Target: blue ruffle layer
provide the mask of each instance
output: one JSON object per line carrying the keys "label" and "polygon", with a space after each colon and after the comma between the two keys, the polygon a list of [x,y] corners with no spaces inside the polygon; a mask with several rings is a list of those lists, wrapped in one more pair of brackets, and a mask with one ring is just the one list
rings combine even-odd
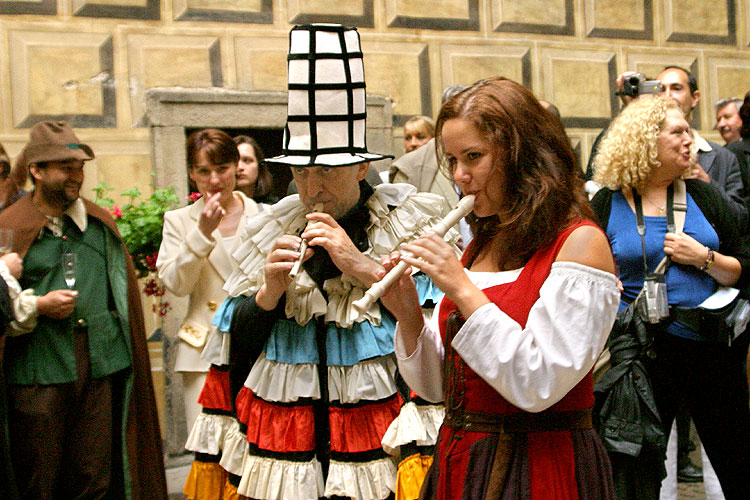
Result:
{"label": "blue ruffle layer", "polygon": [[236,297],[227,297],[221,304],[215,313],[211,323],[212,325],[216,326],[219,331],[225,332],[229,332],[233,313],[237,302],[242,296]]}
{"label": "blue ruffle layer", "polygon": [[413,276],[417,290],[421,305],[424,307],[436,307],[444,295],[444,292],[434,285],[430,278],[421,272]]}
{"label": "blue ruffle layer", "polygon": [[[327,361],[328,366],[352,366],[367,359],[387,355],[393,352],[393,333],[395,329],[395,319],[381,306],[381,326],[375,326],[366,321],[355,323],[350,329],[338,327],[334,324],[328,324],[326,341]],[[280,319],[274,326],[264,351],[268,360],[290,364],[319,363],[319,356],[315,336],[316,322],[312,321],[304,326],[300,326],[296,321],[288,319]],[[443,292],[434,285],[427,275],[420,273],[414,276],[421,305],[435,306],[443,296]],[[228,332],[236,303],[241,297],[229,297],[224,300],[215,313],[212,323],[221,331]]]}
{"label": "blue ruffle layer", "polygon": [[[327,325],[326,348],[328,366],[352,366],[364,360],[393,353],[393,332],[395,328],[395,320],[387,313],[383,313],[381,325],[375,326],[365,321],[356,323],[349,329],[339,327],[332,323]],[[319,363],[319,358],[315,335],[316,323],[311,322],[302,327],[293,320],[284,319],[276,322],[265,348],[266,358],[273,361],[290,364]]]}

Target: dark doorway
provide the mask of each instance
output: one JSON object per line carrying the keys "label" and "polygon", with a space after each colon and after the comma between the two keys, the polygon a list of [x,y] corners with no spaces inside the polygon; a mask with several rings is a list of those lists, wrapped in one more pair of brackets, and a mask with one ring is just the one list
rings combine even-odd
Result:
{"label": "dark doorway", "polygon": [[[283,129],[267,128],[220,128],[225,132],[233,137],[241,135],[246,135],[255,139],[263,151],[265,158],[269,158],[283,154],[282,153]],[[274,166],[270,168],[273,179],[273,194],[279,199],[285,197],[287,193],[287,188],[292,178],[291,171],[289,168]],[[196,130],[200,130],[206,127],[196,128],[187,128],[186,126],[185,131],[186,137]]]}

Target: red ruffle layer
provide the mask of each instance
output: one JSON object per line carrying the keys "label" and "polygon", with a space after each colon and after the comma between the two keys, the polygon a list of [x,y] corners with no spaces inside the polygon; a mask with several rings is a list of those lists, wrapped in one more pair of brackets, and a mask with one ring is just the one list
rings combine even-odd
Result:
{"label": "red ruffle layer", "polygon": [[[267,402],[255,396],[249,388],[243,386],[235,402],[239,421],[247,426],[247,440],[262,449],[279,452],[312,451],[315,445],[313,406],[309,405],[291,406],[282,406]],[[346,453],[357,453],[381,448],[381,440],[388,427],[398,415],[402,402],[400,397],[395,397],[387,401],[375,404],[368,404],[351,408],[330,408],[329,415],[331,450]]]}
{"label": "red ruffle layer", "polygon": [[204,408],[222,410],[232,412],[230,391],[229,372],[217,370],[214,366],[211,366],[207,375],[205,382],[198,400],[198,403]]}
{"label": "red ruffle layer", "polygon": [[332,451],[351,453],[362,452],[381,448],[381,440],[392,421],[398,416],[402,401],[400,397],[395,397],[385,402],[350,408],[330,408],[329,415],[331,447]]}
{"label": "red ruffle layer", "polygon": [[237,407],[238,419],[247,426],[247,440],[262,449],[277,452],[301,452],[312,451],[315,445],[313,409],[311,405],[297,406],[280,406],[265,401],[255,396],[250,389],[243,387],[237,398]]}
{"label": "red ruffle layer", "polygon": [[243,386],[240,391],[235,401],[236,411],[238,420],[243,424],[247,425],[247,420],[249,417],[249,406],[254,394],[252,392],[249,388]]}

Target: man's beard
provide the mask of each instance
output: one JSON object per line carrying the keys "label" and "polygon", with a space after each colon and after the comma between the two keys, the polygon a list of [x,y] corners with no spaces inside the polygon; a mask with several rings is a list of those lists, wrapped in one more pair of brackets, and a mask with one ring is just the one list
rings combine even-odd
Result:
{"label": "man's beard", "polygon": [[67,209],[79,197],[80,189],[80,184],[77,188],[75,196],[69,195],[69,194],[65,187],[68,182],[64,182],[57,184],[40,184],[38,188],[43,197],[51,204],[62,207],[63,210]]}

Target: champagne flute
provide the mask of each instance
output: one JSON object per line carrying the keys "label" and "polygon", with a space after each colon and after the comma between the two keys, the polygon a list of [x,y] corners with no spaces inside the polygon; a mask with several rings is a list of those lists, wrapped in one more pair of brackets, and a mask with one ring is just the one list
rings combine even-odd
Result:
{"label": "champagne flute", "polygon": [[13,247],[13,230],[5,228],[0,229],[0,255],[4,255],[10,253]]}
{"label": "champagne flute", "polygon": [[75,283],[76,279],[76,253],[63,253],[62,257],[63,273],[66,283],[69,289],[72,289]]}

